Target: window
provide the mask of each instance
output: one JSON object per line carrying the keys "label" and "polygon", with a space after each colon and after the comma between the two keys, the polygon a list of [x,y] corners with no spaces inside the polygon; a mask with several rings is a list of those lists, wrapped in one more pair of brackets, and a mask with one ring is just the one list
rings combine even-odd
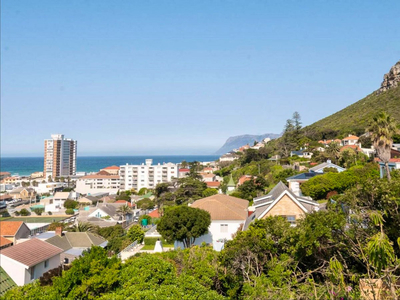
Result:
{"label": "window", "polygon": [[49,262],[49,260],[45,260],[44,263],[44,267],[47,268],[48,268]]}
{"label": "window", "polygon": [[35,279],[35,273],[34,275],[35,271],[35,266],[34,266],[30,268],[30,278],[31,280]]}
{"label": "window", "polygon": [[220,227],[220,232],[225,233],[229,232],[228,231],[228,224],[221,224]]}
{"label": "window", "polygon": [[286,217],[287,221],[292,224],[295,224],[296,222],[296,217],[294,215],[291,215],[287,216],[283,216]]}

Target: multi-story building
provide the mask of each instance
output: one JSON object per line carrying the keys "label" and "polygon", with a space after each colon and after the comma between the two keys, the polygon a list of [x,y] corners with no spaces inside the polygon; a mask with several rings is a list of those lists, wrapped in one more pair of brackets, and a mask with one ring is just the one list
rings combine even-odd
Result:
{"label": "multi-story building", "polygon": [[43,176],[47,179],[49,175],[53,178],[70,176],[76,174],[76,163],[77,145],[77,141],[70,139],[64,139],[64,135],[60,134],[53,134],[50,139],[45,140],[44,151],[44,167]]}
{"label": "multi-story building", "polygon": [[120,179],[121,181],[120,186],[121,190],[129,190],[133,188],[138,191],[142,188],[154,188],[159,183],[172,181],[172,178],[179,178],[179,164],[167,163],[152,165],[153,161],[152,159],[146,159],[145,164],[137,165],[128,165],[128,164],[120,166]]}
{"label": "multi-story building", "polygon": [[79,178],[76,182],[76,186],[75,191],[84,194],[93,194],[101,192],[105,192],[113,194],[113,193],[117,193],[120,187],[120,176],[116,175],[105,175],[93,174],[89,175]]}

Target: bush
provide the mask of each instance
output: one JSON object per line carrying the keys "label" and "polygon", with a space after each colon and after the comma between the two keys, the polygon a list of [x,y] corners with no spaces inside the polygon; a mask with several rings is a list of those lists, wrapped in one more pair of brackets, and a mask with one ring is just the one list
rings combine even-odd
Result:
{"label": "bush", "polygon": [[32,211],[36,213],[35,214],[39,216],[42,215],[43,211],[44,213],[44,208],[36,208]]}
{"label": "bush", "polygon": [[151,209],[155,207],[155,203],[152,200],[148,199],[144,199],[137,201],[137,203],[136,203],[138,208],[146,210],[147,209]]}
{"label": "bush", "polygon": [[20,216],[20,212],[19,211],[15,211],[14,213],[16,216]]}
{"label": "bush", "polygon": [[73,215],[74,214],[74,210],[70,208],[69,208],[64,212],[68,215]]}
{"label": "bush", "polygon": [[144,232],[139,225],[134,225],[128,230],[127,235],[130,238],[131,242],[137,241],[138,243],[142,243],[144,238]]}
{"label": "bush", "polygon": [[64,207],[68,209],[73,209],[77,208],[79,203],[76,201],[69,199],[67,199],[64,203]]}
{"label": "bush", "polygon": [[24,208],[20,210],[20,215],[23,216],[29,216],[30,214],[30,212],[26,209]]}
{"label": "bush", "polygon": [[151,224],[152,220],[152,218],[148,215],[143,215],[139,217],[138,223],[141,224],[141,223],[143,219],[147,219],[148,223],[147,221],[147,224]]}
{"label": "bush", "polygon": [[66,224],[58,222],[54,222],[50,224],[47,230],[50,231],[55,231],[56,228],[61,227],[63,229],[65,228]]}
{"label": "bush", "polygon": [[48,215],[52,215],[52,212],[50,211],[49,210]]}

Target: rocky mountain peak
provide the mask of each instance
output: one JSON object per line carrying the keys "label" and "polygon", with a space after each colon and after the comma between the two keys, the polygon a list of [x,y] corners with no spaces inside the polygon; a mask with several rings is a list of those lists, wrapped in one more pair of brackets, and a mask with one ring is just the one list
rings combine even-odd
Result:
{"label": "rocky mountain peak", "polygon": [[400,83],[400,61],[399,61],[392,67],[388,73],[384,75],[384,79],[381,85],[381,88],[377,91],[378,93],[379,94],[392,88],[397,87]]}

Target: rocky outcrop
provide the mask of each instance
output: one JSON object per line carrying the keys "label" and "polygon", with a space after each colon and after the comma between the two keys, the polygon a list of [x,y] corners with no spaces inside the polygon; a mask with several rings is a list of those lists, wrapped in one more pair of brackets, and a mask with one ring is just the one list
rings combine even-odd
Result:
{"label": "rocky outcrop", "polygon": [[388,73],[384,75],[384,79],[381,85],[381,88],[376,92],[379,94],[383,92],[396,87],[400,85],[400,61],[399,61],[390,69],[389,73]]}

